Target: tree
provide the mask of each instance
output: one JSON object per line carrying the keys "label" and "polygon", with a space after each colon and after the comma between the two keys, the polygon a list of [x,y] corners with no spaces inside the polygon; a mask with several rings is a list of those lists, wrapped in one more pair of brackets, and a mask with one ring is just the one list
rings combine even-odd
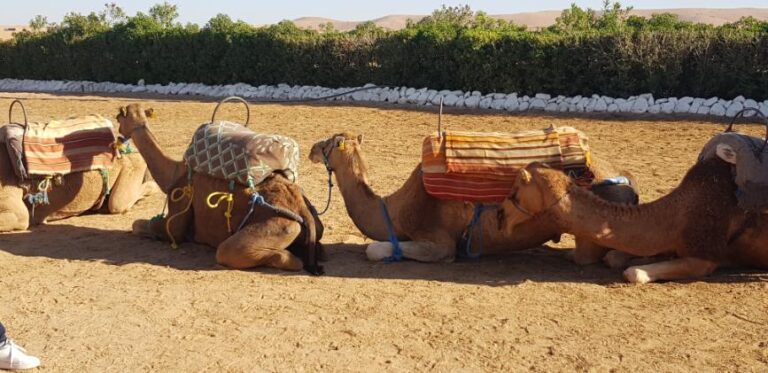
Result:
{"label": "tree", "polygon": [[434,10],[431,15],[424,18],[416,24],[421,25],[427,25],[440,24],[461,27],[467,27],[471,25],[474,20],[474,13],[468,5],[449,6],[443,5],[441,9]]}
{"label": "tree", "polygon": [[111,26],[116,24],[125,22],[127,19],[127,15],[123,9],[115,3],[105,3],[105,8],[101,13],[107,24]]}
{"label": "tree", "polygon": [[589,30],[597,26],[597,17],[595,11],[591,9],[583,9],[573,3],[570,8],[562,11],[560,16],[556,18],[556,23],[550,28],[552,31],[565,32]]}
{"label": "tree", "polygon": [[177,5],[168,3],[169,2],[165,1],[161,4],[157,4],[151,7],[149,11],[149,15],[163,28],[169,28],[173,26],[175,20],[179,17],[178,9]]}
{"label": "tree", "polygon": [[617,1],[612,3],[610,0],[603,0],[603,6],[602,15],[597,20],[596,25],[598,29],[604,30],[617,31],[623,29],[625,25],[625,23],[630,11],[634,8],[630,7],[622,8],[621,3]]}
{"label": "tree", "polygon": [[29,26],[32,31],[37,32],[43,31],[49,27],[50,25],[48,21],[47,17],[41,15],[37,15],[29,22]]}

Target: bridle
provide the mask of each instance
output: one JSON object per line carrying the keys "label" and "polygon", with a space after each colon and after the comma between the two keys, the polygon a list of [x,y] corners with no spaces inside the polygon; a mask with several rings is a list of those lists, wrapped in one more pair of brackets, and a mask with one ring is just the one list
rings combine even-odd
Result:
{"label": "bridle", "polygon": [[327,184],[328,186],[328,195],[326,205],[322,212],[318,212],[318,216],[325,214],[328,210],[330,206],[332,196],[332,192],[334,185],[332,179],[333,169],[330,165],[329,158],[330,154],[334,147],[333,141],[330,146],[327,147],[327,149],[322,149],[321,153],[323,157],[323,161],[327,172],[328,178]]}
{"label": "bridle", "polygon": [[536,213],[531,212],[519,205],[516,197],[516,193],[509,198],[513,205],[517,210],[525,215],[530,218],[534,218],[535,216],[540,215],[546,213],[551,209],[560,203],[564,198],[570,194],[570,188],[564,193],[554,202],[547,207]]}

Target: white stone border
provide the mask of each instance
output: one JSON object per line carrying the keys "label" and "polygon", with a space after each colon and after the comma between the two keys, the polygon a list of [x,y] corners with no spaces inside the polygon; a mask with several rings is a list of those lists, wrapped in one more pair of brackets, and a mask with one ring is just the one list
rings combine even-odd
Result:
{"label": "white stone border", "polygon": [[[539,93],[532,97],[525,95],[497,93],[465,92],[458,90],[431,90],[426,88],[394,87],[373,88],[373,83],[363,87],[372,88],[331,99],[336,101],[370,102],[427,106],[439,104],[441,97],[446,107],[500,110],[512,112],[540,111],[549,112],[656,114],[681,115],[707,115],[732,117],[744,108],[757,108],[768,116],[768,100],[761,102],[741,96],[728,100],[716,97],[707,98],[675,97],[654,99],[653,94],[643,94],[626,98],[614,98],[601,95],[565,97]],[[219,98],[236,95],[252,100],[296,100],[317,98],[346,92],[355,88],[328,88],[316,86],[290,86],[286,84],[253,86],[244,83],[210,86],[198,83],[171,83],[167,85],[152,84],[146,85],[140,80],[137,85],[106,82],[74,81],[49,81],[0,79],[0,91],[38,92],[109,93],[145,93],[184,96],[201,96]],[[752,116],[751,111],[744,116]]]}

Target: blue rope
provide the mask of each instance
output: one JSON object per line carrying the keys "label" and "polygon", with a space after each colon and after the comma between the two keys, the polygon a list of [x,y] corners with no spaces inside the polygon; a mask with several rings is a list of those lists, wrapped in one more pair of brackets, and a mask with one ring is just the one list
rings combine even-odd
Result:
{"label": "blue rope", "polygon": [[592,187],[597,186],[602,186],[625,185],[631,185],[631,182],[627,177],[623,176],[616,176],[618,177],[607,178],[600,181],[592,184]]}
{"label": "blue rope", "polygon": [[385,203],[383,198],[379,200],[384,216],[387,227],[389,239],[390,242],[393,246],[393,251],[392,255],[384,260],[387,262],[396,262],[401,261],[403,257],[403,253],[399,243],[399,241],[394,231],[393,225]]}
{"label": "blue rope", "polygon": [[[463,244],[460,252],[462,256],[469,258],[475,259],[481,256],[483,247],[482,224],[481,216],[486,207],[481,203],[477,203],[475,206],[473,216],[462,238]],[[472,243],[473,232],[476,224],[480,230],[479,245],[479,249],[477,253],[472,253],[471,247]]]}

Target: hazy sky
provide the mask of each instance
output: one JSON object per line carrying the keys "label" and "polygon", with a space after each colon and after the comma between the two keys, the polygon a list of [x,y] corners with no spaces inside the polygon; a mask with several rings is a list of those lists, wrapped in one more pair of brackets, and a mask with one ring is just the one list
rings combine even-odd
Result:
{"label": "hazy sky", "polygon": [[[235,19],[240,19],[253,24],[263,24],[274,23],[284,19],[293,19],[305,16],[327,17],[342,20],[367,20],[390,14],[427,14],[444,4],[449,5],[469,4],[473,10],[481,10],[491,13],[513,13],[546,10],[562,10],[574,2],[583,7],[599,8],[602,0],[479,0],[475,1],[427,0],[388,0],[378,1],[356,0],[273,0],[269,1],[247,0],[217,0],[211,1],[189,0],[173,0],[169,2],[179,5],[181,21],[203,24],[215,14],[224,13]],[[163,0],[134,0],[128,1],[110,0],[0,0],[0,24],[25,24],[37,14],[46,15],[50,21],[59,22],[66,13],[72,11],[84,13],[102,9],[105,2],[115,2],[132,15],[139,11],[146,11],[152,5]],[[633,6],[638,9],[707,7],[711,8],[768,7],[768,0],[627,0],[621,4]]]}

